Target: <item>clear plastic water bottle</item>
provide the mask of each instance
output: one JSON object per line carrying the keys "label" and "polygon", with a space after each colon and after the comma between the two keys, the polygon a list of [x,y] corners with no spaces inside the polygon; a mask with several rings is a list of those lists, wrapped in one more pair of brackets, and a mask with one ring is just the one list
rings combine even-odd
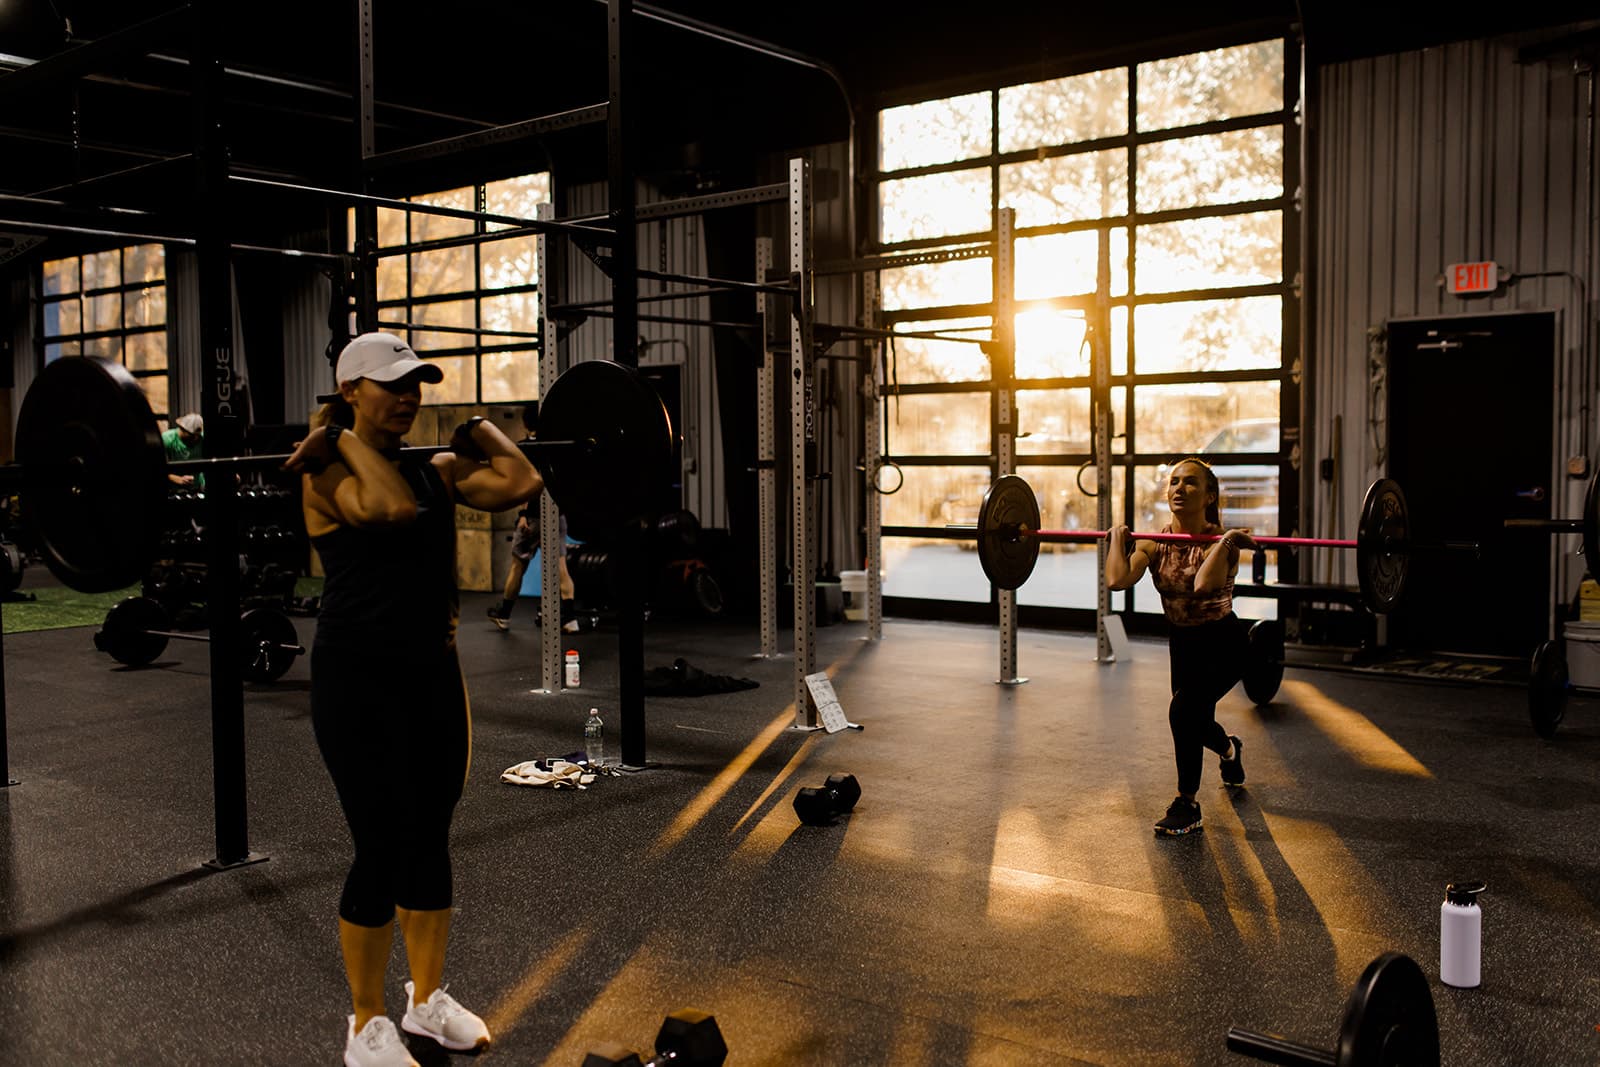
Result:
{"label": "clear plastic water bottle", "polygon": [[584,729],[584,737],[586,758],[591,768],[599,768],[605,766],[603,731],[603,723],[596,708],[591,708]]}

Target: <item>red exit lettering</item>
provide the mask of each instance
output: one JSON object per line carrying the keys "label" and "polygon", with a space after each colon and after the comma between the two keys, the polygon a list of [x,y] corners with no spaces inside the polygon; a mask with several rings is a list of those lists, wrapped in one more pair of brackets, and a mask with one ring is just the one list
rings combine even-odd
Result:
{"label": "red exit lettering", "polygon": [[1491,292],[1498,288],[1498,265],[1492,261],[1453,264],[1446,268],[1447,290],[1454,294],[1466,294]]}

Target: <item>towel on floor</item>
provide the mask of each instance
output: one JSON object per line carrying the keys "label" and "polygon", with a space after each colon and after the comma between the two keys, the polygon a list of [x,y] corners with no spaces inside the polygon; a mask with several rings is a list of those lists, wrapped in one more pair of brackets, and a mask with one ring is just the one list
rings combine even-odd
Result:
{"label": "towel on floor", "polygon": [[583,765],[563,759],[537,759],[518,763],[502,772],[501,781],[510,784],[528,786],[540,786],[554,788],[573,787],[579,789],[585,788],[597,777]]}
{"label": "towel on floor", "polygon": [[655,668],[645,673],[644,690],[646,695],[673,697],[687,697],[738,691],[759,687],[759,683],[751,679],[711,674],[694,667],[682,658],[678,658],[671,667]]}

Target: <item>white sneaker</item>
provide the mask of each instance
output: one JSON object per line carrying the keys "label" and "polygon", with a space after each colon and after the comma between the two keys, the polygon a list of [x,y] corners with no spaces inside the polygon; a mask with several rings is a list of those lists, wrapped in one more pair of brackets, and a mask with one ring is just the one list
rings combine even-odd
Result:
{"label": "white sneaker", "polygon": [[490,1042],[490,1034],[482,1019],[462,1006],[446,992],[447,985],[441,984],[422,1005],[414,1005],[414,984],[409,981],[405,983],[408,1007],[401,1024],[408,1033],[432,1039],[447,1050],[462,1051],[486,1047]]}
{"label": "white sneaker", "polygon": [[372,1017],[358,1034],[354,1028],[354,1014],[347,1016],[347,1042],[343,1061],[346,1067],[420,1067],[407,1050],[398,1030],[389,1018],[381,1015]]}

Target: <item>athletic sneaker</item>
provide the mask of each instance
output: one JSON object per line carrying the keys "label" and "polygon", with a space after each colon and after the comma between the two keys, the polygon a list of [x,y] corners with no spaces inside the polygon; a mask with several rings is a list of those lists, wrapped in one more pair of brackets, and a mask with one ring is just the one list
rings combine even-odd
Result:
{"label": "athletic sneaker", "polygon": [[354,1027],[355,1015],[347,1015],[347,1043],[343,1061],[346,1067],[420,1067],[407,1050],[398,1030],[389,1018],[381,1015],[373,1016],[358,1034]]}
{"label": "athletic sneaker", "polygon": [[1197,802],[1191,801],[1179,796],[1170,805],[1164,818],[1156,823],[1154,829],[1157,834],[1175,836],[1201,830],[1202,824],[1200,807]]}
{"label": "athletic sneaker", "polygon": [[1229,735],[1229,739],[1233,747],[1233,755],[1231,759],[1220,759],[1220,771],[1223,784],[1229,787],[1242,787],[1245,781],[1245,777],[1242,765],[1242,742],[1237,736]]}
{"label": "athletic sneaker", "polygon": [[461,1051],[486,1047],[490,1042],[490,1034],[482,1019],[462,1006],[446,992],[446,986],[442,983],[422,1005],[414,1005],[414,983],[407,981],[405,985],[408,1007],[400,1025],[409,1033],[430,1038],[446,1049]]}
{"label": "athletic sneaker", "polygon": [[487,611],[487,616],[501,632],[508,631],[509,619],[502,615],[497,607],[490,607]]}

